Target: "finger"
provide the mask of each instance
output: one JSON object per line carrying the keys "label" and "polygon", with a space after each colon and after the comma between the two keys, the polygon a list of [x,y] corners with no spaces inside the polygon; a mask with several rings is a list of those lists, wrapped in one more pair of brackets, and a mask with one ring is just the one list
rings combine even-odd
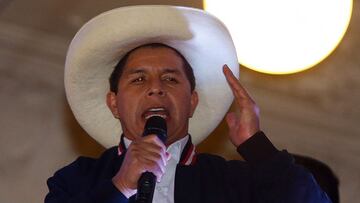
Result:
{"label": "finger", "polygon": [[152,153],[145,157],[146,158],[155,162],[160,166],[163,171],[165,170],[165,167],[167,163],[167,158],[165,152],[164,154],[162,153],[158,154]]}
{"label": "finger", "polygon": [[129,149],[129,153],[131,150],[131,152],[135,158],[143,158],[148,160],[157,161],[161,161],[162,166],[166,166],[167,164],[167,160],[168,158],[166,154],[166,151],[163,151],[162,148],[153,143],[139,142],[134,142],[130,145]]}
{"label": "finger", "polygon": [[155,136],[145,136],[147,137],[140,138],[133,142],[132,142],[130,146],[132,146],[132,145],[137,148],[147,151],[158,153],[164,153],[166,152],[166,148],[164,144]]}
{"label": "finger", "polygon": [[168,162],[171,158],[171,154],[167,152],[166,151],[166,156]]}
{"label": "finger", "polygon": [[163,174],[164,176],[165,171],[161,170],[159,170],[161,169],[157,166],[153,168],[149,171],[152,172],[156,177],[157,182],[160,182],[162,178]]}
{"label": "finger", "polygon": [[143,137],[143,141],[148,143],[152,143],[162,148],[163,151],[166,151],[166,147],[164,143],[160,140],[158,136],[154,134],[153,134]]}
{"label": "finger", "polygon": [[139,160],[143,163],[144,167],[144,170],[148,171],[153,172],[159,171],[161,175],[162,174],[165,172],[165,166],[163,165],[161,161],[150,159],[145,158],[147,157],[143,157]]}
{"label": "finger", "polygon": [[156,176],[157,180],[157,182],[161,182],[160,181],[165,171],[163,168],[162,168],[155,162],[147,160],[144,160],[144,161],[146,164],[144,169],[144,173],[146,171],[153,173]]}
{"label": "finger", "polygon": [[165,153],[161,147],[153,143],[143,142],[138,142],[136,141],[131,143],[129,149],[133,149],[141,152],[142,151],[150,153],[150,152],[155,153],[159,153],[157,154],[164,153]]}
{"label": "finger", "polygon": [[237,99],[251,99],[250,95],[248,93],[245,89],[239,82],[238,80],[234,75],[227,65],[225,64],[223,67],[223,72],[230,87],[233,92],[233,93]]}
{"label": "finger", "polygon": [[145,141],[147,141],[152,144],[156,145],[156,146],[156,150],[160,149],[158,148],[157,147],[161,147],[161,150],[159,151],[155,151],[155,149],[150,149],[149,147],[149,150],[154,151],[152,152],[159,153],[161,155],[161,159],[162,159],[164,165],[168,164],[167,163],[168,158],[167,156],[166,147],[163,142],[159,139],[157,135],[149,135],[147,140],[146,138]]}
{"label": "finger", "polygon": [[158,147],[156,146],[150,146],[153,144],[144,144],[140,146],[133,149],[133,151],[136,151],[136,156],[148,160],[156,162],[159,162],[163,168],[166,166],[167,162],[167,157],[166,152],[159,151],[159,148],[155,149],[151,149],[151,147]]}
{"label": "finger", "polygon": [[234,94],[235,94],[239,97],[243,98],[247,98],[250,97],[246,90],[242,86],[239,82],[237,78],[235,77],[233,73],[227,65],[225,64],[223,67],[223,71],[228,83],[230,86]]}

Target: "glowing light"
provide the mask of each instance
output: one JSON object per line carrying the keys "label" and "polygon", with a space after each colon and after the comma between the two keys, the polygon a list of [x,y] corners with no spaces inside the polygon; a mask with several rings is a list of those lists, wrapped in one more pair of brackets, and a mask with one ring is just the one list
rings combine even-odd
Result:
{"label": "glowing light", "polygon": [[243,65],[257,71],[272,74],[286,74],[298,72],[310,68],[323,60],[337,47],[344,35],[348,26],[351,17],[352,9],[352,0],[245,0],[207,0],[203,2],[205,9],[216,16],[224,22],[232,35],[237,50],[239,62]]}

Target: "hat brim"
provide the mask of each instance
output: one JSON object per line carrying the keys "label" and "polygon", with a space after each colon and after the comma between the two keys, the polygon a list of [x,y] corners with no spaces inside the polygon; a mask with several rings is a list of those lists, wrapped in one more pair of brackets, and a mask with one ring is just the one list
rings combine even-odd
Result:
{"label": "hat brim", "polygon": [[199,96],[199,104],[189,124],[189,132],[192,136],[194,144],[198,144],[210,134],[223,118],[233,100],[233,96],[222,73],[222,66],[227,63],[235,75],[239,75],[238,63],[234,44],[228,31],[221,21],[203,10],[193,8],[170,6],[154,6],[140,6],[122,7],[103,13],[86,23],[78,32],[72,41],[67,54],[65,66],[65,85],[66,95],[70,106],[77,120],[90,136],[107,148],[118,144],[122,130],[119,121],[115,119],[106,104],[106,95],[109,90],[109,84],[108,79],[118,61],[129,51],[141,45],[151,43],[163,43],[176,49],[182,54],[193,68],[196,80],[196,90]]}

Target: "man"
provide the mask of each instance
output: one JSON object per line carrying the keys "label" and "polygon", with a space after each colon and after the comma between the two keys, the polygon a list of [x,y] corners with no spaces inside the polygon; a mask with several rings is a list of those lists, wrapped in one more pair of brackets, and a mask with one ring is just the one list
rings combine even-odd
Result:
{"label": "man", "polygon": [[[80,158],[68,166],[58,171],[48,180],[49,192],[44,202],[134,202],[138,180],[143,172],[152,172],[157,180],[153,202],[329,202],[326,194],[322,192],[310,174],[300,167],[294,164],[290,155],[285,151],[279,152],[260,130],[258,107],[238,81],[232,72],[237,72],[237,59],[231,39],[225,27],[215,18],[200,10],[180,7],[162,6],[140,6],[116,9],[101,15],[87,23],[78,33],[70,46],[66,62],[65,83],[68,100],[76,117],[82,126],[93,136],[107,145],[108,140],[100,139],[115,134],[122,134],[120,145],[107,150],[99,159]],[[197,144],[218,124],[232,101],[231,92],[234,96],[240,112],[238,116],[231,112],[225,117],[229,128],[229,139],[248,162],[234,161],[226,161],[220,157],[207,154],[195,154],[192,137]],[[156,135],[142,136],[146,120],[153,116],[159,116],[164,118],[168,127],[166,143],[162,143]],[[105,81],[111,71],[110,91],[103,88]],[[106,104],[101,97],[106,92]],[[117,141],[110,143],[109,145],[117,145]],[[110,109],[111,115],[104,107]],[[114,117],[108,122],[110,115]],[[123,23],[113,24],[119,21]]]}

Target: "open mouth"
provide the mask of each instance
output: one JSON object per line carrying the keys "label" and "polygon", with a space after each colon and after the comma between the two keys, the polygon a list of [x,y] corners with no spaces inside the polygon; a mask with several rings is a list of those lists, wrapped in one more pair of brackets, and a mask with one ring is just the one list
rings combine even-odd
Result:
{"label": "open mouth", "polygon": [[169,113],[168,110],[163,107],[154,107],[147,109],[143,114],[143,118],[146,120],[153,116],[159,116],[165,119],[167,119],[169,117]]}

